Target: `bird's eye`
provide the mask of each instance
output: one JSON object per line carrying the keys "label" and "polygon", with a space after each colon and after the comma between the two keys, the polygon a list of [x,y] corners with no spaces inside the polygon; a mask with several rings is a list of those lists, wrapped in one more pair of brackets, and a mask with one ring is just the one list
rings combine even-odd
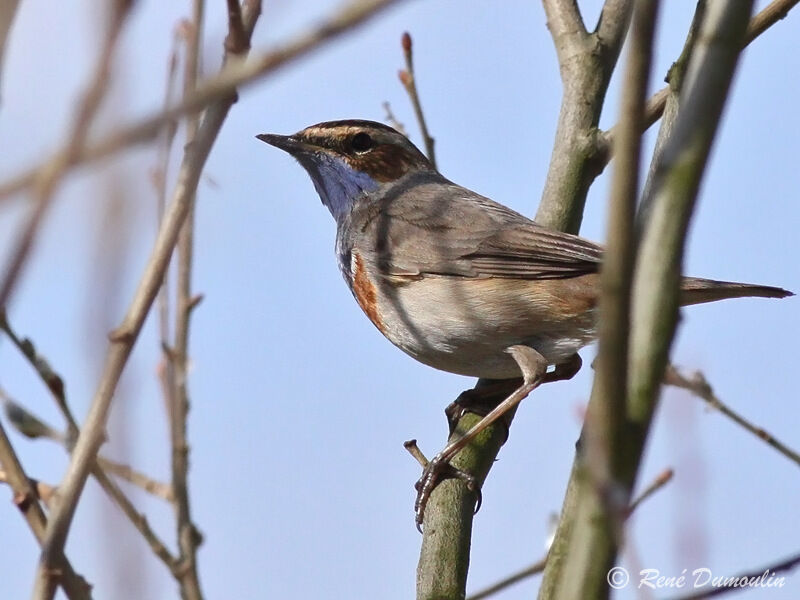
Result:
{"label": "bird's eye", "polygon": [[352,150],[358,153],[363,153],[369,151],[373,146],[373,141],[370,135],[364,132],[360,132],[353,136],[351,140],[351,146]]}

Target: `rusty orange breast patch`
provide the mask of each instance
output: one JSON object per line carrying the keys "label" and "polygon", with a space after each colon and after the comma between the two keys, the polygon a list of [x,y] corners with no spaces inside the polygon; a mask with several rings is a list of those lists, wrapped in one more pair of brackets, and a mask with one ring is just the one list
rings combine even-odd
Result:
{"label": "rusty orange breast patch", "polygon": [[370,280],[365,268],[364,263],[360,255],[354,251],[353,254],[354,267],[353,272],[353,292],[358,303],[364,312],[372,322],[381,332],[385,334],[384,325],[379,314],[377,302],[377,291],[374,284]]}

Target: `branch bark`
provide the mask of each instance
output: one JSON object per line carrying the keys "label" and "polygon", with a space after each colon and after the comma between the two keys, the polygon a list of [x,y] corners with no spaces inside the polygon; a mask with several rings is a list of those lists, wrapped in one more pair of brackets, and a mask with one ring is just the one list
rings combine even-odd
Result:
{"label": "branch bark", "polygon": [[[616,145],[617,158],[610,192],[607,246],[600,278],[601,289],[598,322],[599,344],[596,376],[581,438],[581,446],[573,473],[583,486],[577,510],[586,504],[591,504],[594,536],[590,537],[578,532],[568,538],[555,536],[540,592],[540,598],[602,598],[606,589],[606,575],[620,543],[622,526],[631,495],[632,485],[626,485],[624,457],[626,453],[625,406],[631,290],[635,252],[634,219],[638,186],[642,123],[644,119],[646,93],[652,57],[652,46],[658,6],[657,0],[640,0],[636,5],[621,106],[621,119]],[[572,517],[566,506],[562,514],[562,522]]]}
{"label": "branch bark", "polygon": [[575,1],[543,0],[548,24],[556,49],[563,87],[563,93],[554,146],[543,195],[536,216],[536,221],[544,226],[573,233],[578,232],[589,187],[604,165],[596,160],[598,125],[609,82],[614,69],[629,22],[632,0],[606,0],[594,33],[587,32]]}
{"label": "branch bark", "polygon": [[[742,45],[752,3],[739,0],[710,0],[695,50],[690,60],[674,129],[658,161],[652,190],[653,210],[644,228],[634,271],[628,366],[628,379],[623,426],[617,448],[621,449],[616,482],[628,496],[634,485],[677,322],[678,291],[685,238],[700,182]],[[609,530],[606,506],[586,472],[581,456],[576,459],[568,486],[562,517],[551,552],[560,558],[548,562],[539,598],[607,598],[606,572],[616,559],[619,544]],[[596,412],[597,399],[594,393],[589,408],[589,414]],[[584,432],[593,424],[588,416]]]}
{"label": "branch bark", "polygon": [[[74,448],[69,466],[60,487],[62,496],[48,526],[37,571],[34,590],[34,599],[52,599],[54,591],[52,573],[53,560],[63,550],[77,503],[103,440],[106,420],[113,395],[124,367],[160,286],[180,231],[190,210],[201,172],[216,137],[236,97],[234,92],[216,101],[205,112],[194,143],[187,148],[179,172],[173,200],[165,216],[148,263],[131,304],[121,324],[110,336],[111,343],[103,370],[103,374],[85,422]],[[251,21],[247,25],[250,36],[259,14],[255,12],[250,14]]]}
{"label": "branch bark", "polygon": [[219,100],[227,97],[236,89],[250,84],[307,55],[336,38],[371,19],[401,0],[352,0],[326,21],[270,52],[262,53],[248,60],[231,61],[215,76],[199,83],[194,93],[168,109],[159,111],[132,124],[111,132],[95,142],[88,143],[75,155],[67,156],[62,152],[57,153],[37,166],[19,173],[0,184],[0,201],[30,187],[42,173],[65,161],[70,168],[96,161],[134,145],[149,141],[155,137],[165,125],[187,114],[197,113]]}

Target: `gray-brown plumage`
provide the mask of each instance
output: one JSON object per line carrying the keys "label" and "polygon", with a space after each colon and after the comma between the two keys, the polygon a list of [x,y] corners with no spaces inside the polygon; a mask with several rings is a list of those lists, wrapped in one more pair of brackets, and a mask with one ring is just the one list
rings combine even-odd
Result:
{"label": "gray-brown plumage", "polygon": [[[596,337],[596,306],[599,290],[598,275],[603,248],[580,237],[543,228],[521,214],[445,179],[404,136],[384,125],[363,121],[338,121],[312,126],[293,136],[264,135],[259,138],[291,153],[308,171],[321,198],[337,220],[337,256],[346,281],[364,312],[389,340],[419,361],[445,371],[493,379],[519,377],[519,367],[505,349],[519,345],[532,347],[554,366],[571,361],[577,351]],[[781,298],[792,294],[776,287],[687,278],[682,283],[682,305],[749,296]]]}

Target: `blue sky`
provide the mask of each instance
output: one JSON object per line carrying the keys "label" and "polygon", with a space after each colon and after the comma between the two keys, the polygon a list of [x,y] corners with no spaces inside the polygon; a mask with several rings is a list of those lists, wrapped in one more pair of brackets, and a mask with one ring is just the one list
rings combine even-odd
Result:
{"label": "blue sky", "polygon": [[[199,556],[202,582],[209,598],[411,597],[420,539],[412,523],[413,483],[420,473],[401,443],[413,436],[429,456],[439,449],[447,435],[443,408],[474,381],[419,365],[383,339],[363,315],[341,280],[333,254],[334,224],[302,169],[287,156],[253,139],[258,132],[291,133],[315,122],[341,118],[384,119],[383,100],[420,142],[408,101],[395,73],[404,64],[398,40],[405,29],[414,36],[418,84],[442,171],[448,178],[528,214],[534,214],[546,174],[561,94],[555,55],[539,2],[442,1],[405,3],[357,31],[243,91],[214,147],[198,195],[195,288],[206,296],[194,316],[192,332],[191,487],[195,520],[206,537]],[[640,565],[674,575],[702,566],[727,576],[798,552],[796,504],[800,489],[796,466],[683,392],[665,391],[642,472],[642,485],[670,465],[676,479],[636,513],[623,566]],[[118,322],[138,280],[154,237],[155,197],[149,178],[157,152],[153,146],[134,150],[66,179],[9,310],[17,331],[31,337],[65,379],[72,408],[82,418],[94,393],[106,345],[105,332]],[[799,142],[797,15],[791,14],[745,51],[702,190],[688,243],[687,274],[776,285],[798,291]],[[484,490],[484,505],[475,522],[469,589],[476,589],[541,558],[550,514],[559,509],[592,377],[587,367],[574,380],[545,387],[525,401]],[[723,400],[795,448],[800,447],[796,367],[799,302],[752,299],[686,309],[673,355],[676,364],[703,370]],[[84,2],[78,8],[42,0],[24,0],[10,43],[2,83],[0,180],[60,145],[98,44],[96,3]],[[90,482],[67,546],[75,567],[96,584],[98,597],[157,598],[175,596],[172,582],[127,522],[122,521],[97,486]],[[103,450],[165,480],[168,476],[167,431],[156,373],[159,353],[155,320],[149,319],[129,365],[113,409],[110,443]],[[172,31],[189,4],[140,1],[126,34],[113,92],[97,132],[150,112],[161,104]],[[9,598],[28,595],[37,554],[32,536],[9,502],[1,512],[0,572]],[[268,2],[253,47],[264,50],[311,25],[338,5],[334,2]],[[0,343],[0,385],[39,415],[60,423],[47,392],[6,341]],[[652,87],[655,92],[680,49],[691,14],[686,2],[663,6]],[[58,447],[13,436],[28,473],[51,483],[60,480],[67,459]],[[608,181],[604,176],[592,187],[581,234],[602,242]],[[217,70],[224,31],[223,3],[210,3],[204,58],[207,73]],[[161,502],[130,491],[165,540],[173,540],[171,510]],[[0,210],[0,256],[6,255],[25,200]],[[747,598],[797,598],[800,580],[795,574],[784,589],[752,592]],[[532,597],[538,578],[497,596],[505,600]],[[614,80],[602,126],[614,124],[619,88]],[[601,2],[583,2],[587,23],[594,23]],[[582,353],[587,365],[596,352],[592,346]]]}

